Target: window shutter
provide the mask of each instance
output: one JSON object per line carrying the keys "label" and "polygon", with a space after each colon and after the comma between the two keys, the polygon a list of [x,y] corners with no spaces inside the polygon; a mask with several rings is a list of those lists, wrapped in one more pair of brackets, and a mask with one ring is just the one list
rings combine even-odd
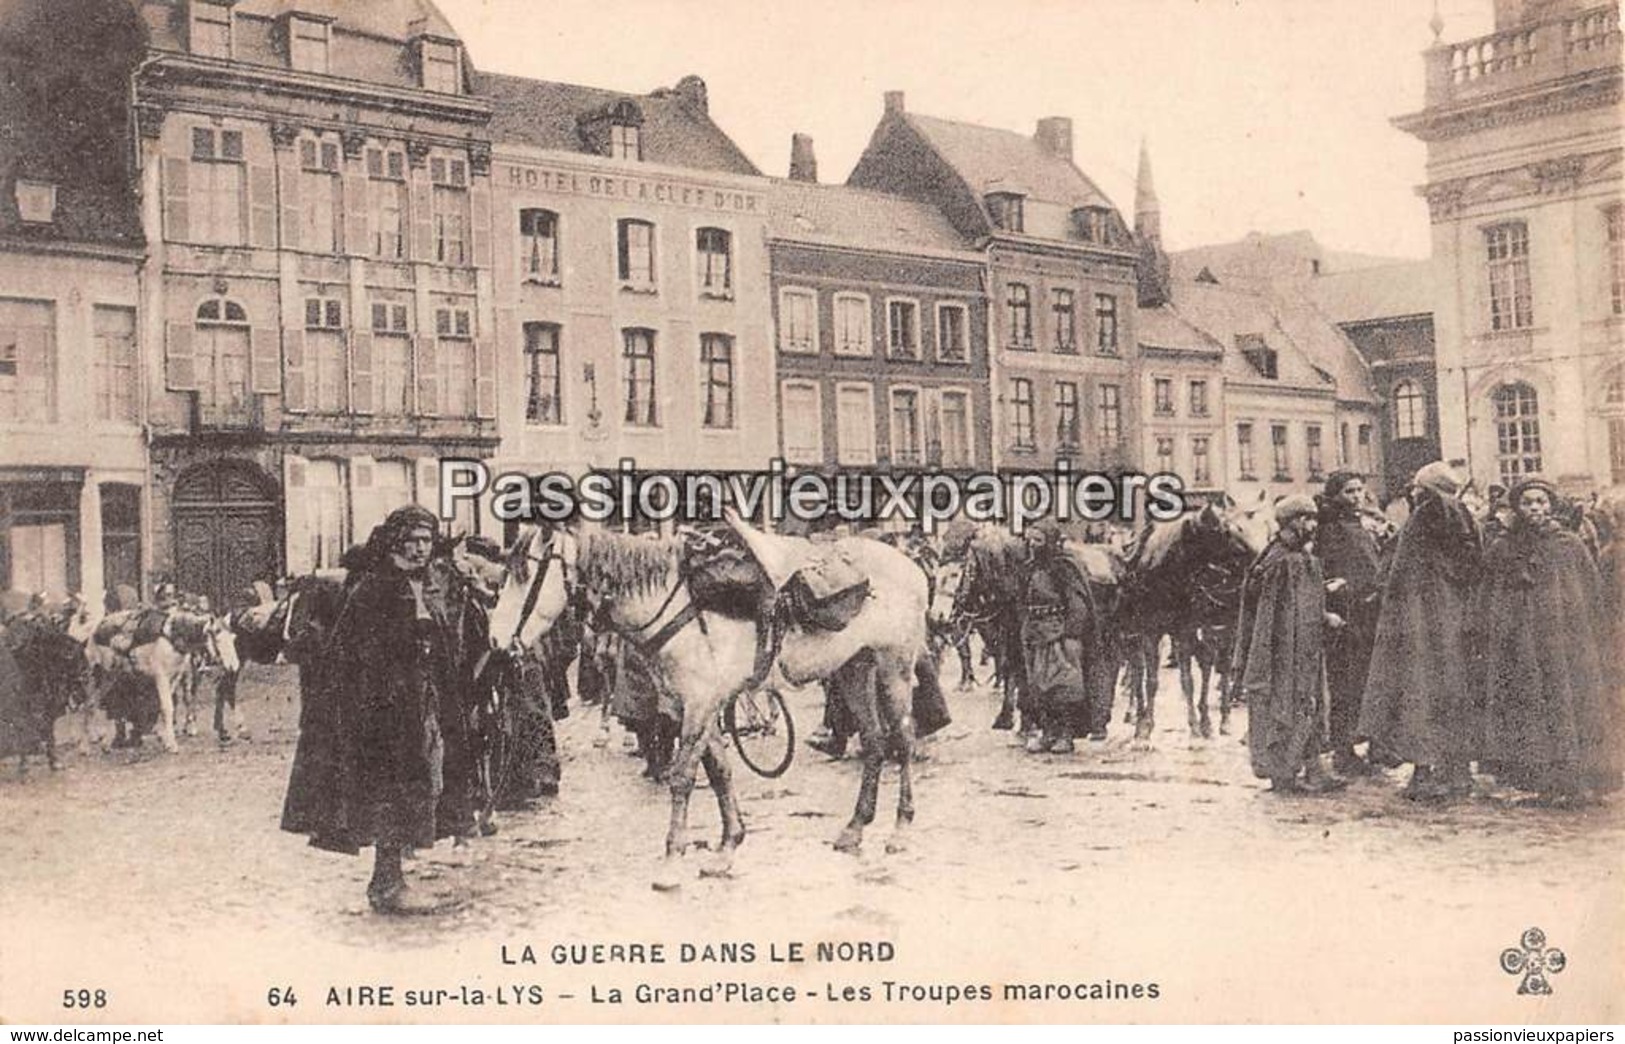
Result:
{"label": "window shutter", "polygon": [[304,412],[309,409],[306,367],[305,331],[291,328],[283,330],[283,410],[290,412]]}
{"label": "window shutter", "polygon": [[170,157],[163,161],[164,185],[164,210],[165,236],[169,241],[184,242],[190,240],[190,209],[189,186],[190,162],[186,159]]}
{"label": "window shutter", "polygon": [[489,337],[475,342],[475,414],[478,418],[491,419],[496,418],[496,352],[494,343]]}
{"label": "window shutter", "polygon": [[416,485],[416,495],[417,503],[438,515],[439,483],[438,460],[432,456],[415,460],[417,480]]}
{"label": "window shutter", "polygon": [[414,365],[417,393],[416,413],[420,416],[438,416],[440,412],[437,343],[433,337],[419,337],[414,340]]}
{"label": "window shutter", "polygon": [[474,267],[489,269],[492,265],[492,245],[493,231],[492,224],[490,179],[486,177],[477,177],[472,180],[470,192],[472,256]]}
{"label": "window shutter", "polygon": [[274,170],[270,165],[252,164],[247,169],[249,196],[249,246],[273,249],[277,246],[277,216],[276,183]]}
{"label": "window shutter", "polygon": [[371,414],[375,412],[375,403],[373,369],[373,335],[359,330],[353,330],[350,337],[351,402],[353,411],[358,414]]}
{"label": "window shutter", "polygon": [[372,252],[369,236],[370,227],[369,180],[363,171],[350,171],[343,176],[344,252],[351,256],[366,256]]}
{"label": "window shutter", "polygon": [[171,391],[198,391],[194,350],[194,327],[185,323],[170,323],[168,327],[168,334],[166,342],[166,388]]}
{"label": "window shutter", "polygon": [[413,178],[410,187],[410,205],[411,255],[413,259],[421,261],[435,261],[435,247],[433,231],[433,189],[424,172],[419,170]]}
{"label": "window shutter", "polygon": [[255,328],[250,331],[251,391],[255,394],[278,395],[282,389],[279,349],[279,331],[275,328]]}
{"label": "window shutter", "polygon": [[294,576],[308,575],[314,569],[314,557],[308,516],[305,510],[309,499],[305,496],[307,460],[292,453],[283,455],[285,505],[285,544],[287,573]]}
{"label": "window shutter", "polygon": [[281,211],[281,245],[287,249],[299,249],[303,216],[299,203],[302,173],[300,172],[296,155],[291,149],[280,154],[278,175]]}

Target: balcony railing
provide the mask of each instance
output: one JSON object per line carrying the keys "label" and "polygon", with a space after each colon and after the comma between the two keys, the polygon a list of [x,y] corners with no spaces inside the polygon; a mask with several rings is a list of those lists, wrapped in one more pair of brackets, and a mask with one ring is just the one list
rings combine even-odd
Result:
{"label": "balcony railing", "polygon": [[1610,3],[1547,22],[1498,32],[1460,43],[1436,46],[1425,55],[1428,68],[1427,104],[1432,107],[1619,63],[1621,36],[1618,7]]}

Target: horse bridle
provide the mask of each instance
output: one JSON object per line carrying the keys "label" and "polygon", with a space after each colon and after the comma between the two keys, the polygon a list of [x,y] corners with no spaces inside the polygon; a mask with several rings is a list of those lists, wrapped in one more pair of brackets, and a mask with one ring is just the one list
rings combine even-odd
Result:
{"label": "horse bridle", "polygon": [[563,563],[564,559],[555,546],[558,537],[552,535],[548,540],[544,553],[539,556],[526,552],[523,557],[538,567],[526,592],[510,643],[517,643],[529,618],[535,610],[552,563],[556,560]]}

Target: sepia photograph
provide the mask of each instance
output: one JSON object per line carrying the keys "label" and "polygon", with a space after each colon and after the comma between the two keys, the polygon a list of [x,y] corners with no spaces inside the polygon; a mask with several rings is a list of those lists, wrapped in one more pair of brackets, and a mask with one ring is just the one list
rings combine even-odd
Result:
{"label": "sepia photograph", "polygon": [[0,1022],[13,1026],[945,1024],[1607,1026],[1625,1023],[1625,157],[1620,12],[1615,0],[618,0],[0,0]]}

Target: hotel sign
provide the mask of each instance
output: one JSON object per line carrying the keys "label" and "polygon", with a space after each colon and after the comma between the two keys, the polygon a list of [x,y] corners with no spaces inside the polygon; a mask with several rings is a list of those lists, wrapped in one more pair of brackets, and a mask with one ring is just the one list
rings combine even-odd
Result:
{"label": "hotel sign", "polygon": [[763,211],[760,195],[735,189],[669,180],[593,173],[514,163],[502,163],[506,170],[498,174],[496,181],[510,190],[534,190],[551,193],[595,197],[610,200],[680,206],[704,210],[755,214]]}

